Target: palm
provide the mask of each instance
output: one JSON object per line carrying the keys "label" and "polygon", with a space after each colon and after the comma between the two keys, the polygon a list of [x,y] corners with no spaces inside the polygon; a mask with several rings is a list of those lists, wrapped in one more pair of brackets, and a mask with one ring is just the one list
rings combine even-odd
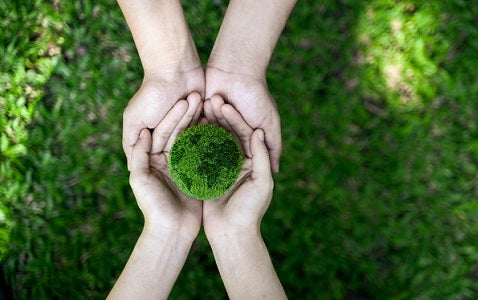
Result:
{"label": "palm", "polygon": [[172,143],[175,139],[186,127],[192,123],[198,111],[202,110],[202,102],[199,94],[195,93],[189,95],[187,101],[183,100],[178,101],[167,113],[163,120],[157,125],[152,135],[148,130],[142,130],[140,137],[132,152],[130,182],[141,210],[148,225],[172,232],[179,232],[192,239],[197,235],[201,224],[203,204],[182,194],[170,180],[167,163],[168,154]]}
{"label": "palm", "polygon": [[260,128],[264,130],[266,134],[266,143],[270,152],[271,161],[274,170],[278,171],[278,162],[281,151],[281,140],[280,119],[276,104],[269,92],[264,78],[258,78],[243,74],[225,72],[214,68],[208,68],[206,71],[206,99],[210,98],[214,95],[220,95],[240,113],[249,126],[255,129]]}
{"label": "palm", "polygon": [[239,112],[232,106],[224,103],[223,99],[219,96],[214,96],[204,104],[206,112],[212,116],[209,122],[214,123],[226,128],[236,136],[241,142],[244,154],[243,167],[238,179],[235,184],[228,193],[224,196],[212,201],[205,201],[203,205],[203,219],[205,231],[213,235],[225,226],[229,228],[241,228],[246,229],[253,225],[262,215],[267,207],[262,203],[255,200],[255,197],[250,197],[252,191],[261,191],[264,187],[259,184],[253,177],[253,160],[250,143],[253,130],[244,120]]}
{"label": "palm", "polygon": [[148,201],[150,211],[157,212],[162,215],[156,217],[162,228],[173,227],[177,229],[184,226],[187,228],[199,228],[201,223],[202,215],[202,206],[200,202],[189,197],[182,193],[172,181],[168,169],[167,162],[168,150],[159,154],[151,155],[151,194],[161,195],[162,193],[164,201]]}
{"label": "palm", "polygon": [[207,232],[214,234],[214,229],[219,229],[226,224],[234,228],[239,228],[244,227],[251,222],[249,222],[249,218],[254,217],[249,213],[253,211],[250,206],[255,204],[253,203],[248,203],[248,198],[243,195],[249,193],[254,188],[250,180],[252,170],[250,158],[244,157],[244,165],[238,179],[235,184],[227,194],[219,198],[212,201],[204,201],[203,207],[204,223],[204,227]]}
{"label": "palm", "polygon": [[199,68],[186,73],[172,74],[166,74],[154,79],[146,78],[138,91],[129,102],[124,112],[123,119],[123,148],[127,156],[129,163],[132,149],[138,138],[141,129],[146,128],[154,128],[162,121],[166,114],[178,100],[187,98],[185,97],[194,91],[204,96],[205,85],[204,87],[204,74],[203,69]]}

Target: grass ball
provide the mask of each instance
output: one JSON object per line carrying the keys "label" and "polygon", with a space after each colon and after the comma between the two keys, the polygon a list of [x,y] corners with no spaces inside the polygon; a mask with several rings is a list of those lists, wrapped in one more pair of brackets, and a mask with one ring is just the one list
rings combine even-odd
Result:
{"label": "grass ball", "polygon": [[202,124],[187,128],[184,132],[177,137],[170,151],[168,165],[171,176],[173,180],[181,191],[190,196],[196,199],[203,200],[213,199],[224,195],[233,185],[236,181],[242,168],[243,159],[240,147],[238,142],[232,134],[223,128],[214,125],[206,124]]}

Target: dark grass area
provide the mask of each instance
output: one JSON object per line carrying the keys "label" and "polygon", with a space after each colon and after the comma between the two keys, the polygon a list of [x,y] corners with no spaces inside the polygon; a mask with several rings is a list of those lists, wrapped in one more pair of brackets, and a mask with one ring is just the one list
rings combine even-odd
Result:
{"label": "dark grass area", "polygon": [[[478,74],[475,67],[478,56],[478,7],[466,1],[301,1],[297,4],[278,44],[268,72],[269,87],[278,104],[282,121],[284,151],[271,207],[263,220],[262,232],[283,285],[291,299],[474,299],[478,294],[478,140],[477,122]],[[0,5],[2,45],[0,83],[1,101],[0,254],[6,280],[17,299],[100,299],[106,296],[127,260],[142,227],[142,219],[128,184],[128,175],[121,147],[121,113],[142,79],[141,66],[121,12],[114,1],[81,1],[71,3],[34,1],[27,4],[13,1]],[[221,299],[227,297],[203,232],[193,247],[172,294],[173,299]],[[203,62],[212,47],[226,4],[220,1],[182,1]]]}

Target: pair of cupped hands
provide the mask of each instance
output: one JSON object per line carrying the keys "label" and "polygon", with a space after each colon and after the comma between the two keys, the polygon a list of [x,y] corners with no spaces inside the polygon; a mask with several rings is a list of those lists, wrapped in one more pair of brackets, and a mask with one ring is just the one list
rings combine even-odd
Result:
{"label": "pair of cupped hands", "polygon": [[[234,95],[226,100],[218,94],[213,95],[204,101],[201,93],[193,92],[183,99],[161,102],[162,93],[168,93],[168,89],[178,90],[166,81],[150,83],[145,77],[142,87],[131,100],[124,114],[124,127],[134,128],[140,126],[139,134],[123,130],[123,146],[128,158],[128,167],[130,171],[130,183],[139,207],[145,218],[145,231],[155,234],[159,231],[177,234],[190,241],[195,239],[202,225],[208,237],[235,234],[257,234],[260,230],[260,222],[271,201],[273,186],[272,171],[278,170],[278,155],[280,155],[280,125],[271,123],[279,120],[273,99],[268,96],[271,103],[253,103],[261,100],[246,97],[242,102],[232,103],[231,99],[237,99]],[[232,133],[240,142],[244,156],[243,168],[236,183],[226,195],[214,200],[199,201],[188,196],[179,190],[171,178],[168,169],[168,154],[177,136],[187,128],[200,123],[208,123],[223,127]],[[274,137],[274,133],[267,130],[274,126],[279,126],[278,137]],[[141,107],[142,115],[135,118],[131,117]],[[274,138],[279,138],[279,146],[275,145]],[[162,116],[157,117],[159,111],[165,111]],[[241,107],[246,114],[240,112]],[[222,92],[219,87],[216,92]]]}

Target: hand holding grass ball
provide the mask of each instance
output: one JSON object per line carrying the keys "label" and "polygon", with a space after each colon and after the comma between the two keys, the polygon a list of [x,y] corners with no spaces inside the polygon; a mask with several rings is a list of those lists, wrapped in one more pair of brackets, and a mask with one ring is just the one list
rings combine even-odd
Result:
{"label": "hand holding grass ball", "polygon": [[203,206],[203,222],[204,230],[209,241],[213,243],[228,236],[248,235],[260,232],[259,225],[271,201],[274,183],[272,178],[269,152],[266,146],[264,132],[260,129],[253,129],[245,121],[242,116],[232,105],[225,103],[221,97],[216,95],[209,100],[206,100],[204,104],[215,117],[208,121],[228,129],[241,143],[244,155],[242,171],[237,182],[234,186],[232,191],[225,196],[213,201],[204,201]]}
{"label": "hand holding grass ball", "polygon": [[201,200],[205,200],[217,198],[223,195],[233,186],[237,179],[242,168],[242,155],[240,147],[234,136],[226,130],[218,126],[207,124],[202,124],[196,126],[190,127],[177,138],[172,147],[169,156],[169,169],[172,179],[177,185],[179,189],[189,196]]}
{"label": "hand holding grass ball", "polygon": [[142,130],[140,136],[131,153],[130,168],[130,183],[139,207],[143,214],[145,221],[144,225],[146,230],[154,235],[175,236],[180,235],[190,241],[195,239],[200,229],[202,221],[202,203],[192,199],[178,190],[171,180],[168,170],[168,157],[173,143],[178,134],[187,128],[194,120],[196,111],[200,110],[202,106],[202,100],[200,94],[192,93],[184,100],[180,100],[171,108],[163,119],[152,132],[146,128]]}

